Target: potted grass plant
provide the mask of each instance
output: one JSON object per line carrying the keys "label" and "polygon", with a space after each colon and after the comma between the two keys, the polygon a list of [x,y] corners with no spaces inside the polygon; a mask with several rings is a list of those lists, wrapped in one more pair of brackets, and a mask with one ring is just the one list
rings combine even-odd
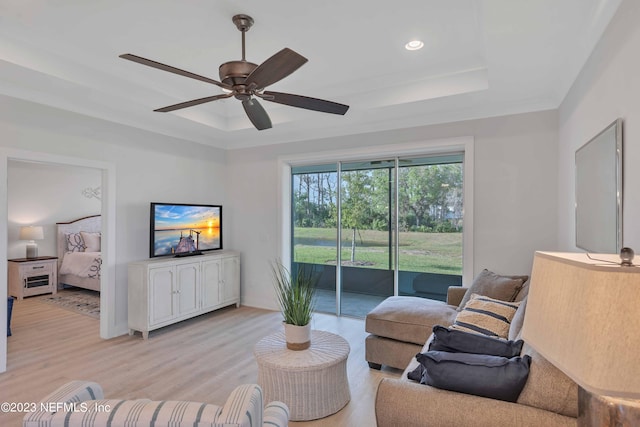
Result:
{"label": "potted grass plant", "polygon": [[284,319],[285,337],[287,348],[293,350],[303,350],[309,348],[311,333],[311,321],[314,305],[315,286],[317,279],[308,269],[300,268],[294,276],[281,262],[276,262],[271,265],[274,278],[274,285],[279,305]]}

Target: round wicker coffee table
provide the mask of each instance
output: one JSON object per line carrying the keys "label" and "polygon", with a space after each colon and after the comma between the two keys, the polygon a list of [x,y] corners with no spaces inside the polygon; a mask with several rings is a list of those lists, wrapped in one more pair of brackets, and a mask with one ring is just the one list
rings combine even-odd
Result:
{"label": "round wicker coffee table", "polygon": [[287,404],[290,410],[290,419],[294,421],[311,420],[326,417],[342,409],[350,401],[350,395],[346,365],[347,359],[350,349],[349,344],[340,336],[324,331],[311,330],[311,345],[307,350],[295,351],[287,349],[283,331],[261,339],[255,346],[254,353],[258,366],[258,383],[263,389],[266,401],[278,400]]}

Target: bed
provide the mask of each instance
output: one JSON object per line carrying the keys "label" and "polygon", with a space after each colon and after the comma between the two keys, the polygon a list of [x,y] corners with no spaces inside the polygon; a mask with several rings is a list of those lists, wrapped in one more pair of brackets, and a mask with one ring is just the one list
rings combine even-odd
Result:
{"label": "bed", "polygon": [[57,222],[58,288],[68,285],[96,291],[100,291],[100,271],[102,262],[100,249],[101,237],[101,215],[96,215],[65,222]]}

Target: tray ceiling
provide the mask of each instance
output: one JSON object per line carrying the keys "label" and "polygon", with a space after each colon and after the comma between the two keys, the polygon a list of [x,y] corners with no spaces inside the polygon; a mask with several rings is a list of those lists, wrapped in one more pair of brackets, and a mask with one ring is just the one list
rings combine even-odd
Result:
{"label": "tray ceiling", "polygon": [[[158,133],[222,148],[238,148],[557,108],[619,5],[620,0],[538,0],[534,1],[492,0],[315,1],[255,0],[182,1],[168,0],[95,0],[89,1],[13,0],[0,3],[0,94],[34,102]],[[310,59],[306,65],[268,89],[327,99],[352,106],[344,117],[262,102],[273,122],[273,129],[258,132],[247,119],[238,100],[228,99],[169,113],[155,113],[153,109],[222,92],[215,86],[118,59],[121,53],[131,53],[216,79],[220,63],[241,58],[241,38],[230,17],[239,13],[250,14],[256,22],[247,34],[247,60],[259,63],[286,46]],[[425,48],[412,52],[404,49],[404,44],[413,39],[423,40]]]}

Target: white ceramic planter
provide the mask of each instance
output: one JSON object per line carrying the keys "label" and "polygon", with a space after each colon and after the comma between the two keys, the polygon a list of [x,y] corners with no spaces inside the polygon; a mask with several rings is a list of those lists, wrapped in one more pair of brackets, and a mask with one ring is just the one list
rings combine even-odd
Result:
{"label": "white ceramic planter", "polygon": [[304,326],[300,326],[288,324],[284,323],[285,333],[285,337],[287,348],[291,350],[304,350],[310,347],[311,326],[310,323]]}

